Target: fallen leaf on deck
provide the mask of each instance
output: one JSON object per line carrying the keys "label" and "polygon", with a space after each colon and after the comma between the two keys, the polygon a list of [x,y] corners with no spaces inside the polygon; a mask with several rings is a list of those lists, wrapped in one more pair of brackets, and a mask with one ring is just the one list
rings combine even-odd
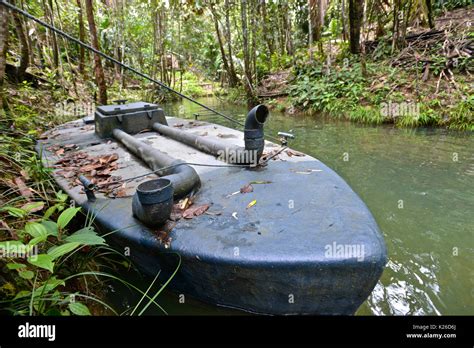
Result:
{"label": "fallen leaf on deck", "polygon": [[206,211],[205,214],[208,215],[214,216],[218,216],[222,215],[222,212],[212,212]]}
{"label": "fallen leaf on deck", "polygon": [[251,181],[250,184],[270,184],[273,182],[271,181]]}
{"label": "fallen leaf on deck", "polygon": [[232,134],[222,134],[221,133],[217,134],[218,137],[226,139],[224,138],[235,138],[236,136]]}
{"label": "fallen leaf on deck", "polygon": [[257,202],[257,200],[255,200],[251,201],[247,206],[246,209],[248,209],[254,206]]}
{"label": "fallen leaf on deck", "polygon": [[178,127],[179,128],[184,126],[184,124],[180,123],[176,124],[172,127]]}
{"label": "fallen leaf on deck", "polygon": [[199,216],[203,214],[209,209],[209,205],[207,204],[204,205],[191,207],[184,211],[183,216],[183,218],[187,219],[191,219],[194,217]]}
{"label": "fallen leaf on deck", "polygon": [[192,204],[191,199],[190,201],[189,197],[186,197],[182,202],[180,208],[180,209],[184,211],[185,210],[191,206]]}
{"label": "fallen leaf on deck", "polygon": [[129,197],[133,195],[133,192],[129,192],[132,190],[128,190],[125,188],[119,188],[115,194],[115,195],[116,198],[120,198]]}
{"label": "fallen leaf on deck", "polygon": [[234,219],[238,220],[237,213],[238,212],[234,212],[233,211],[232,216]]}
{"label": "fallen leaf on deck", "polygon": [[171,243],[172,239],[173,238],[169,237],[168,233],[164,231],[157,231],[157,237],[161,244],[167,249],[169,248]]}
{"label": "fallen leaf on deck", "polygon": [[55,152],[56,155],[59,156],[63,155],[65,151],[62,147],[61,149],[60,149],[56,151]]}
{"label": "fallen leaf on deck", "polygon": [[240,193],[248,193],[253,192],[253,186],[250,184],[248,184],[246,185],[241,188],[240,189]]}
{"label": "fallen leaf on deck", "polygon": [[304,153],[293,150],[288,149],[288,150],[285,151],[288,156],[290,157],[294,156],[298,156],[301,157],[301,156],[305,156],[305,154]]}
{"label": "fallen leaf on deck", "polygon": [[291,169],[291,171],[297,174],[303,174],[308,175],[312,173],[313,172],[320,172],[323,170],[315,169],[306,169],[301,171],[297,171],[293,169]]}

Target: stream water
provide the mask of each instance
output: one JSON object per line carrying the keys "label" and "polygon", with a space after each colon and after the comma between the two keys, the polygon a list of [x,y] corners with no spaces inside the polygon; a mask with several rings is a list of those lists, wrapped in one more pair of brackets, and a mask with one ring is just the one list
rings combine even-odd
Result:
{"label": "stream water", "polygon": [[[273,110],[265,128],[266,134],[275,135],[279,131],[292,131],[297,138],[289,143],[291,147],[317,158],[336,171],[364,200],[380,226],[388,248],[389,261],[381,278],[371,295],[359,309],[356,315],[474,315],[474,137],[472,133],[452,132],[440,129],[399,129],[388,126],[371,127],[309,115],[288,116]],[[241,313],[186,299],[186,303],[180,305],[177,294],[165,292],[156,299],[169,314],[201,315],[206,314],[237,314]],[[207,98],[200,101],[242,121],[247,113],[247,108],[226,103],[214,98]],[[169,104],[166,110],[168,115],[191,118],[195,112],[204,112],[199,107],[187,102]],[[114,297],[131,304],[135,302],[132,294],[122,289],[116,290]],[[202,120],[233,126],[230,122],[218,116],[201,116]],[[149,279],[142,285],[146,289]]]}

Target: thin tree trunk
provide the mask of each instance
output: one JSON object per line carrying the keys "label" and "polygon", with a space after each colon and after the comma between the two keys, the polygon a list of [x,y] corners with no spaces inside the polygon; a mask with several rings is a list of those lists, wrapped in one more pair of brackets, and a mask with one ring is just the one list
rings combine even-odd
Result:
{"label": "thin tree trunk", "polygon": [[399,36],[399,16],[401,4],[401,0],[394,0],[393,22],[393,26],[392,47],[392,51],[393,53],[398,46]]}
{"label": "thin tree trunk", "polygon": [[435,23],[433,17],[432,1],[430,0],[425,0],[426,2],[427,12],[428,22],[430,29],[434,29],[435,27]]}
{"label": "thin tree trunk", "polygon": [[350,49],[351,53],[356,54],[360,54],[360,35],[361,27],[363,16],[363,12],[364,0],[349,0],[349,13],[350,35]]}
{"label": "thin tree trunk", "polygon": [[308,8],[308,41],[309,57],[309,61],[312,62],[313,60],[313,54],[312,50],[313,42],[313,34],[312,15],[311,7],[312,1],[310,0],[308,0],[307,4]]}
{"label": "thin tree trunk", "polygon": [[247,14],[247,0],[241,0],[241,16],[242,38],[242,44],[244,60],[244,74],[246,79],[246,83],[244,85],[247,92],[248,99],[253,99],[252,82],[252,78],[250,68],[249,46],[248,39]]}
{"label": "thin tree trunk", "polygon": [[[273,55],[274,51],[273,40],[273,32],[268,29],[269,28],[267,20],[267,13],[266,0],[260,0],[261,23],[262,27],[262,32],[266,42],[268,48],[269,54],[269,58]],[[271,59],[270,59],[269,60],[269,67],[271,71]]]}
{"label": "thin tree trunk", "polygon": [[232,88],[233,87],[237,86],[238,82],[237,74],[236,74],[233,60],[232,49],[232,42],[231,29],[229,9],[229,0],[225,0],[224,4],[225,8],[226,29],[225,33],[226,37],[228,54],[229,60],[229,84]]}
{"label": "thin tree trunk", "polygon": [[[94,53],[94,66],[96,82],[99,92],[99,103],[103,105],[107,104],[107,91],[104,72],[102,67],[101,60],[99,55]],[[100,50],[100,47],[97,35],[96,27],[94,17],[94,13],[92,0],[85,0],[87,17],[91,39],[92,47],[96,49],[96,50]]]}
{"label": "thin tree trunk", "polygon": [[222,61],[224,68],[228,75],[229,79],[229,86],[230,84],[231,74],[230,69],[227,58],[225,53],[224,46],[221,35],[219,25],[219,23],[216,11],[213,5],[211,3],[210,6],[210,10],[213,18],[217,39],[218,41],[221,54]]}
{"label": "thin tree trunk", "polygon": [[[79,39],[79,40],[83,42],[85,41],[85,31],[82,6],[81,0],[77,0],[78,16]],[[79,71],[81,75],[85,76],[85,50],[83,46],[79,46]]]}
{"label": "thin tree trunk", "polygon": [[6,8],[0,5],[0,111],[4,109],[4,101],[6,101],[6,95],[4,89],[4,84],[6,61],[6,53],[8,45],[9,26],[9,22],[10,14]]}
{"label": "thin tree trunk", "polygon": [[[55,32],[50,31],[51,42],[52,44],[53,62],[53,66],[56,70],[59,66],[59,53],[57,40],[57,36]],[[46,10],[49,16],[49,20],[50,24],[54,26],[54,21],[52,0],[49,0],[47,7],[46,5]]]}
{"label": "thin tree trunk", "polygon": [[346,17],[346,13],[345,0],[341,0],[341,17],[342,29],[342,33],[343,41],[347,41],[347,34]]}
{"label": "thin tree trunk", "polygon": [[[20,64],[17,70],[17,77],[19,82],[23,81],[25,76],[26,70],[28,66],[29,62],[30,55],[29,53],[28,44],[26,36],[22,22],[18,14],[14,13],[13,15],[13,19],[15,26],[16,31],[20,45]],[[16,1],[15,3],[17,6],[18,4]]]}

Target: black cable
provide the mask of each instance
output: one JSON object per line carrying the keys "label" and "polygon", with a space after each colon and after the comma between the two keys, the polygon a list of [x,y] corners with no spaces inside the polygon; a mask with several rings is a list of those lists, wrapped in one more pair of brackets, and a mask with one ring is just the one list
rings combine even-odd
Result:
{"label": "black cable", "polygon": [[[228,120],[243,127],[245,124],[233,118],[215,110],[175,90],[161,82],[141,72],[130,66],[123,63],[108,55],[77,39],[57,28],[35,17],[29,13],[19,8],[4,0],[0,0],[0,4],[42,25],[62,36],[86,48],[91,51],[132,72],[166,89],[171,92],[176,94],[185,99],[211,112],[223,117]],[[280,139],[267,134],[266,137],[275,141],[280,141]]]}
{"label": "black cable", "polygon": [[62,36],[80,45],[114,63],[156,84],[169,91],[174,93],[187,100],[198,105],[207,110],[223,117],[230,121],[243,127],[243,123],[211,108],[175,90],[161,82],[121,62],[110,56],[77,39],[49,24],[35,17],[29,13],[19,8],[4,0],[0,0],[0,4],[44,26]]}

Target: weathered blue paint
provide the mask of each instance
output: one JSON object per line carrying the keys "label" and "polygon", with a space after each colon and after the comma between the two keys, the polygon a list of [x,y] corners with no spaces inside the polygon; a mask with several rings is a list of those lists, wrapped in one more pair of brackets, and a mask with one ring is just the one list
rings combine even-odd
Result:
{"label": "weathered blue paint", "polygon": [[[165,249],[156,238],[154,234],[132,217],[129,199],[104,200],[85,205],[86,209],[94,209],[97,213],[96,221],[107,230],[115,230],[128,226],[133,226],[112,234],[111,239],[124,247],[130,247],[131,255],[145,271],[153,276],[160,267],[169,275],[176,266],[178,258],[169,252],[178,252],[182,259],[182,268],[170,284],[172,288],[205,301],[259,313],[278,314],[353,314],[368,296],[382,273],[386,260],[386,249],[378,227],[366,206],[343,180],[321,162],[310,161],[295,163],[281,162],[271,163],[271,167],[258,171],[235,169],[216,170],[203,179],[202,189],[195,204],[213,203],[210,212],[223,212],[219,216],[203,215],[190,220],[180,220],[171,233],[171,249]],[[340,245],[364,245],[364,259],[327,257],[327,246]],[[227,194],[251,181],[270,180],[271,184],[256,184],[252,193],[235,195],[226,199]],[[323,169],[310,175],[291,175],[292,171],[303,171],[307,169]],[[255,198],[258,202],[253,208],[246,209],[247,204]],[[236,211],[238,220],[231,216]]]}
{"label": "weathered blue paint", "polygon": [[[266,314],[353,314],[371,292],[380,277],[387,259],[386,248],[380,231],[368,208],[348,184],[322,162],[308,156],[297,159],[288,157],[283,160],[270,161],[268,166],[255,170],[236,168],[200,169],[201,186],[194,204],[210,204],[210,215],[205,214],[189,220],[180,219],[170,234],[172,240],[169,250],[161,244],[153,230],[146,227],[132,216],[131,198],[108,199],[98,195],[96,202],[88,202],[84,195],[55,173],[54,178],[83,208],[94,213],[96,223],[105,231],[116,231],[108,237],[111,243],[130,250],[130,255],[144,272],[154,276],[160,268],[166,277],[173,272],[178,262],[177,253],[181,256],[182,264],[180,270],[169,284],[169,288],[210,303]],[[51,138],[48,144],[67,141],[78,145],[84,149],[98,141],[92,130],[78,131],[75,124],[58,131],[60,135]],[[171,155],[196,156],[196,150],[176,143]],[[272,181],[267,184],[254,184],[252,193],[229,195],[252,181]],[[364,254],[337,255],[337,247],[362,249]],[[103,142],[96,147],[96,152],[111,153],[113,144]],[[135,158],[125,163],[133,163],[134,175],[141,170]],[[258,202],[251,208],[245,208],[254,198]],[[210,132],[216,127],[207,124],[206,129]],[[116,145],[113,151],[125,151]],[[155,140],[166,141],[155,134]],[[215,132],[228,131],[222,127]],[[44,151],[45,158],[51,155]],[[201,131],[196,127],[190,131]]]}

